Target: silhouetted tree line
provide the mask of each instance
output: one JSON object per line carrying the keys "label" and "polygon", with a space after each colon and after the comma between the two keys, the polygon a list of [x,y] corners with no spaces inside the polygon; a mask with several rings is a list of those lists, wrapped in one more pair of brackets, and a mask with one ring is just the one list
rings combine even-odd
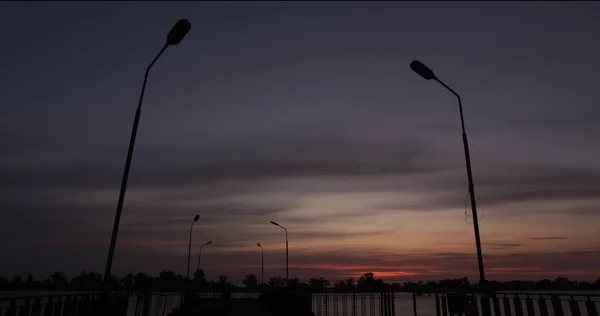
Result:
{"label": "silhouetted tree line", "polygon": [[[203,270],[199,269],[194,272],[193,278],[188,280],[183,276],[172,271],[164,271],[153,277],[144,273],[128,274],[121,278],[112,276],[110,286],[114,290],[178,291],[184,288],[191,288],[198,291],[256,291],[274,287],[279,288],[285,287],[296,290],[318,292],[413,292],[422,293],[435,292],[478,291],[482,290],[480,282],[471,283],[466,277],[455,279],[447,279],[436,282],[421,282],[386,283],[372,273],[366,273],[357,279],[353,278],[332,282],[322,277],[309,279],[308,283],[301,282],[298,278],[289,279],[286,286],[285,279],[281,277],[271,278],[262,285],[254,274],[247,274],[242,281],[243,286],[235,286],[226,275],[218,276],[217,280],[206,280]],[[63,272],[55,272],[43,281],[34,280],[30,274],[24,279],[20,276],[15,276],[10,279],[0,277],[0,290],[99,290],[102,285],[102,275],[94,272],[88,272],[82,271],[80,275],[70,279]],[[489,281],[485,284],[486,290],[499,291],[562,291],[585,290],[600,290],[600,277],[594,283],[572,281],[564,277],[559,277],[553,280],[546,279],[539,281],[509,281],[505,282]]]}

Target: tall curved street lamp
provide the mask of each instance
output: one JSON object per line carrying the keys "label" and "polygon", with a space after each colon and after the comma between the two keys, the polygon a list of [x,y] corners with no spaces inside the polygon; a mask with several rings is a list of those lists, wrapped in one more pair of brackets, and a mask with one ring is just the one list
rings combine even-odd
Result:
{"label": "tall curved street lamp", "polygon": [[195,215],[194,219],[190,227],[189,237],[188,256],[187,265],[187,269],[186,276],[188,280],[189,278],[189,271],[190,263],[191,251],[192,233],[193,228],[194,224],[198,221],[199,217],[199,215]]}
{"label": "tall curved street lamp", "polygon": [[457,93],[437,77],[432,70],[418,60],[415,60],[410,63],[410,68],[426,80],[430,80],[432,79],[436,81],[457,97],[458,101],[462,131],[463,144],[465,157],[471,206],[472,210],[477,254],[479,273],[481,283],[485,282],[485,277],[483,260],[481,246],[478,219],[476,205],[473,179],[472,174],[471,163],[467,137],[463,115],[462,103],[459,94]]}
{"label": "tall curved street lamp", "polygon": [[198,258],[197,269],[200,269],[201,258],[202,248],[212,243],[212,241],[209,241],[199,247],[199,253]]}
{"label": "tall curved street lamp", "polygon": [[289,268],[288,249],[288,233],[286,228],[279,224],[273,221],[270,221],[270,223],[281,228],[285,230],[286,246],[286,285],[289,279]]}
{"label": "tall curved street lamp", "polygon": [[260,243],[257,243],[257,245],[261,250],[261,284],[265,283],[264,282],[264,250]]}
{"label": "tall curved street lamp", "polygon": [[191,29],[191,23],[185,19],[180,19],[172,28],[168,34],[166,42],[162,48],[147,68],[145,74],[137,109],[136,111],[128,149],[118,202],[113,227],[112,234],[104,276],[104,284],[108,284],[110,280],[112,265],[122,210],[126,191],[128,178],[137,132],[139,122],[141,113],[141,108],[149,71],[166,49],[170,46],[179,44],[181,41]]}

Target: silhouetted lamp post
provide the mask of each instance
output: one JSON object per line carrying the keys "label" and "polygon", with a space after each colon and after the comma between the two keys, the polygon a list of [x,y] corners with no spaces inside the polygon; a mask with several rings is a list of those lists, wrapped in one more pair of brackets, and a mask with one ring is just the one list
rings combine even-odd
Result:
{"label": "silhouetted lamp post", "polygon": [[410,63],[410,68],[415,72],[427,80],[435,80],[457,97],[460,114],[463,144],[465,156],[471,207],[473,216],[474,230],[480,279],[481,282],[485,281],[484,267],[483,262],[480,238],[479,227],[476,205],[474,187],[468,143],[464,122],[461,98],[456,92],[435,76],[434,72],[420,61],[415,60]]}
{"label": "silhouetted lamp post", "polygon": [[261,284],[264,283],[264,250],[260,243],[257,243],[257,246],[260,247],[261,251]]}
{"label": "silhouetted lamp post", "polygon": [[152,67],[163,53],[169,46],[179,44],[181,41],[191,29],[191,25],[189,21],[185,19],[181,19],[174,25],[168,34],[166,42],[162,48],[146,69],[138,105],[135,116],[128,149],[118,202],[117,208],[115,216],[108,256],[104,276],[104,283],[107,284],[109,283],[119,226],[126,190],[128,178],[134,147],[141,112],[141,108],[148,76],[149,72]]}
{"label": "silhouetted lamp post", "polygon": [[288,236],[287,229],[279,224],[273,221],[270,221],[270,223],[276,226],[280,227],[285,230],[286,244],[286,285],[289,279],[289,269],[288,250]]}
{"label": "silhouetted lamp post", "polygon": [[200,246],[199,251],[198,260],[197,269],[200,269],[201,257],[202,248],[212,243],[212,241],[209,241],[204,244]]}
{"label": "silhouetted lamp post", "polygon": [[192,236],[192,232],[194,224],[198,221],[199,217],[199,215],[195,215],[194,219],[190,227],[189,240],[188,252],[187,269],[186,275],[189,280],[189,270],[190,264],[191,248]]}

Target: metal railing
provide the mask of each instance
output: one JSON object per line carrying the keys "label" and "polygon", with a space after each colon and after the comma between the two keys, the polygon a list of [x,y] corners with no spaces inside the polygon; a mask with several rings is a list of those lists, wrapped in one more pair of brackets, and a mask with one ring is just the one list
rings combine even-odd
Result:
{"label": "metal railing", "polygon": [[166,316],[174,309],[179,307],[180,297],[180,293],[157,293],[147,292],[145,293],[137,293],[135,300],[135,306],[133,312],[130,310],[127,316]]}
{"label": "metal railing", "polygon": [[[271,289],[261,292],[207,292],[195,293],[196,298],[194,302],[189,300],[190,304],[195,306],[186,307],[186,299],[182,308],[195,311],[199,314],[203,308],[209,309],[218,306],[222,309],[226,309],[230,312],[244,306],[246,312],[250,313],[255,308],[268,312],[272,315],[308,315],[313,314],[317,316],[392,316],[396,315],[395,302],[395,294],[390,292],[380,293],[359,292],[339,293],[316,293],[283,289]],[[183,312],[178,309],[172,315],[183,315]]]}
{"label": "metal railing", "polygon": [[[526,293],[499,292],[495,293],[433,293],[436,316],[452,316],[457,315],[480,316],[599,316],[600,304],[600,294],[578,293],[554,293],[550,292],[542,293]],[[418,315],[418,305],[425,303],[413,293],[413,316],[434,316],[432,315]]]}
{"label": "metal railing", "polygon": [[313,294],[313,312],[317,316],[394,316],[396,312],[394,303],[395,297],[395,293],[377,293],[353,292],[351,293],[317,293]]}
{"label": "metal railing", "polygon": [[[70,293],[60,292],[62,293],[25,296],[17,296],[0,298],[0,316],[88,316],[95,315],[104,302],[100,301],[100,292],[88,292]],[[109,294],[110,310],[110,314],[114,316],[165,316],[175,307],[176,298],[177,294],[155,293],[123,292],[114,292]],[[135,300],[135,305],[130,303]]]}

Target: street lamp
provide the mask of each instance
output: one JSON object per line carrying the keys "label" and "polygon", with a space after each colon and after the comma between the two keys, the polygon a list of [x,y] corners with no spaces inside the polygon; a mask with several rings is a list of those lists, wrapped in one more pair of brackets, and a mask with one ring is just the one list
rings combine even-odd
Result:
{"label": "street lamp", "polygon": [[435,80],[457,97],[459,107],[462,131],[462,136],[465,156],[471,207],[472,209],[477,255],[480,279],[481,284],[485,281],[484,267],[481,247],[478,218],[477,213],[474,188],[469,150],[463,115],[462,104],[460,96],[452,89],[439,79],[432,70],[419,61],[415,60],[410,63],[410,68],[415,72],[427,80]]}
{"label": "street lamp", "polygon": [[197,269],[200,269],[201,256],[201,252],[203,247],[208,245],[212,243],[212,241],[209,241],[204,244],[200,246],[199,250],[198,261]]}
{"label": "street lamp", "polygon": [[285,230],[286,244],[286,285],[288,281],[289,279],[289,268],[288,249],[288,233],[286,228],[277,223],[273,221],[270,221],[270,223],[276,226],[280,227]]}
{"label": "street lamp", "polygon": [[264,250],[260,243],[257,243],[257,245],[261,250],[261,284],[264,283]]}
{"label": "street lamp", "polygon": [[167,48],[171,45],[178,45],[181,41],[191,29],[191,25],[189,21],[185,19],[181,19],[174,25],[168,34],[165,44],[147,68],[145,74],[142,87],[137,109],[136,111],[128,149],[118,202],[117,208],[115,216],[108,256],[104,276],[104,284],[107,285],[109,283],[119,226],[126,190],[128,178],[133,152],[141,112],[141,108],[148,76],[149,72],[152,67]]}
{"label": "street lamp", "polygon": [[187,268],[187,272],[186,274],[188,280],[189,278],[189,268],[190,264],[191,248],[192,234],[192,230],[194,225],[198,220],[199,219],[199,215],[195,215],[194,219],[190,227],[189,240],[188,253]]}

